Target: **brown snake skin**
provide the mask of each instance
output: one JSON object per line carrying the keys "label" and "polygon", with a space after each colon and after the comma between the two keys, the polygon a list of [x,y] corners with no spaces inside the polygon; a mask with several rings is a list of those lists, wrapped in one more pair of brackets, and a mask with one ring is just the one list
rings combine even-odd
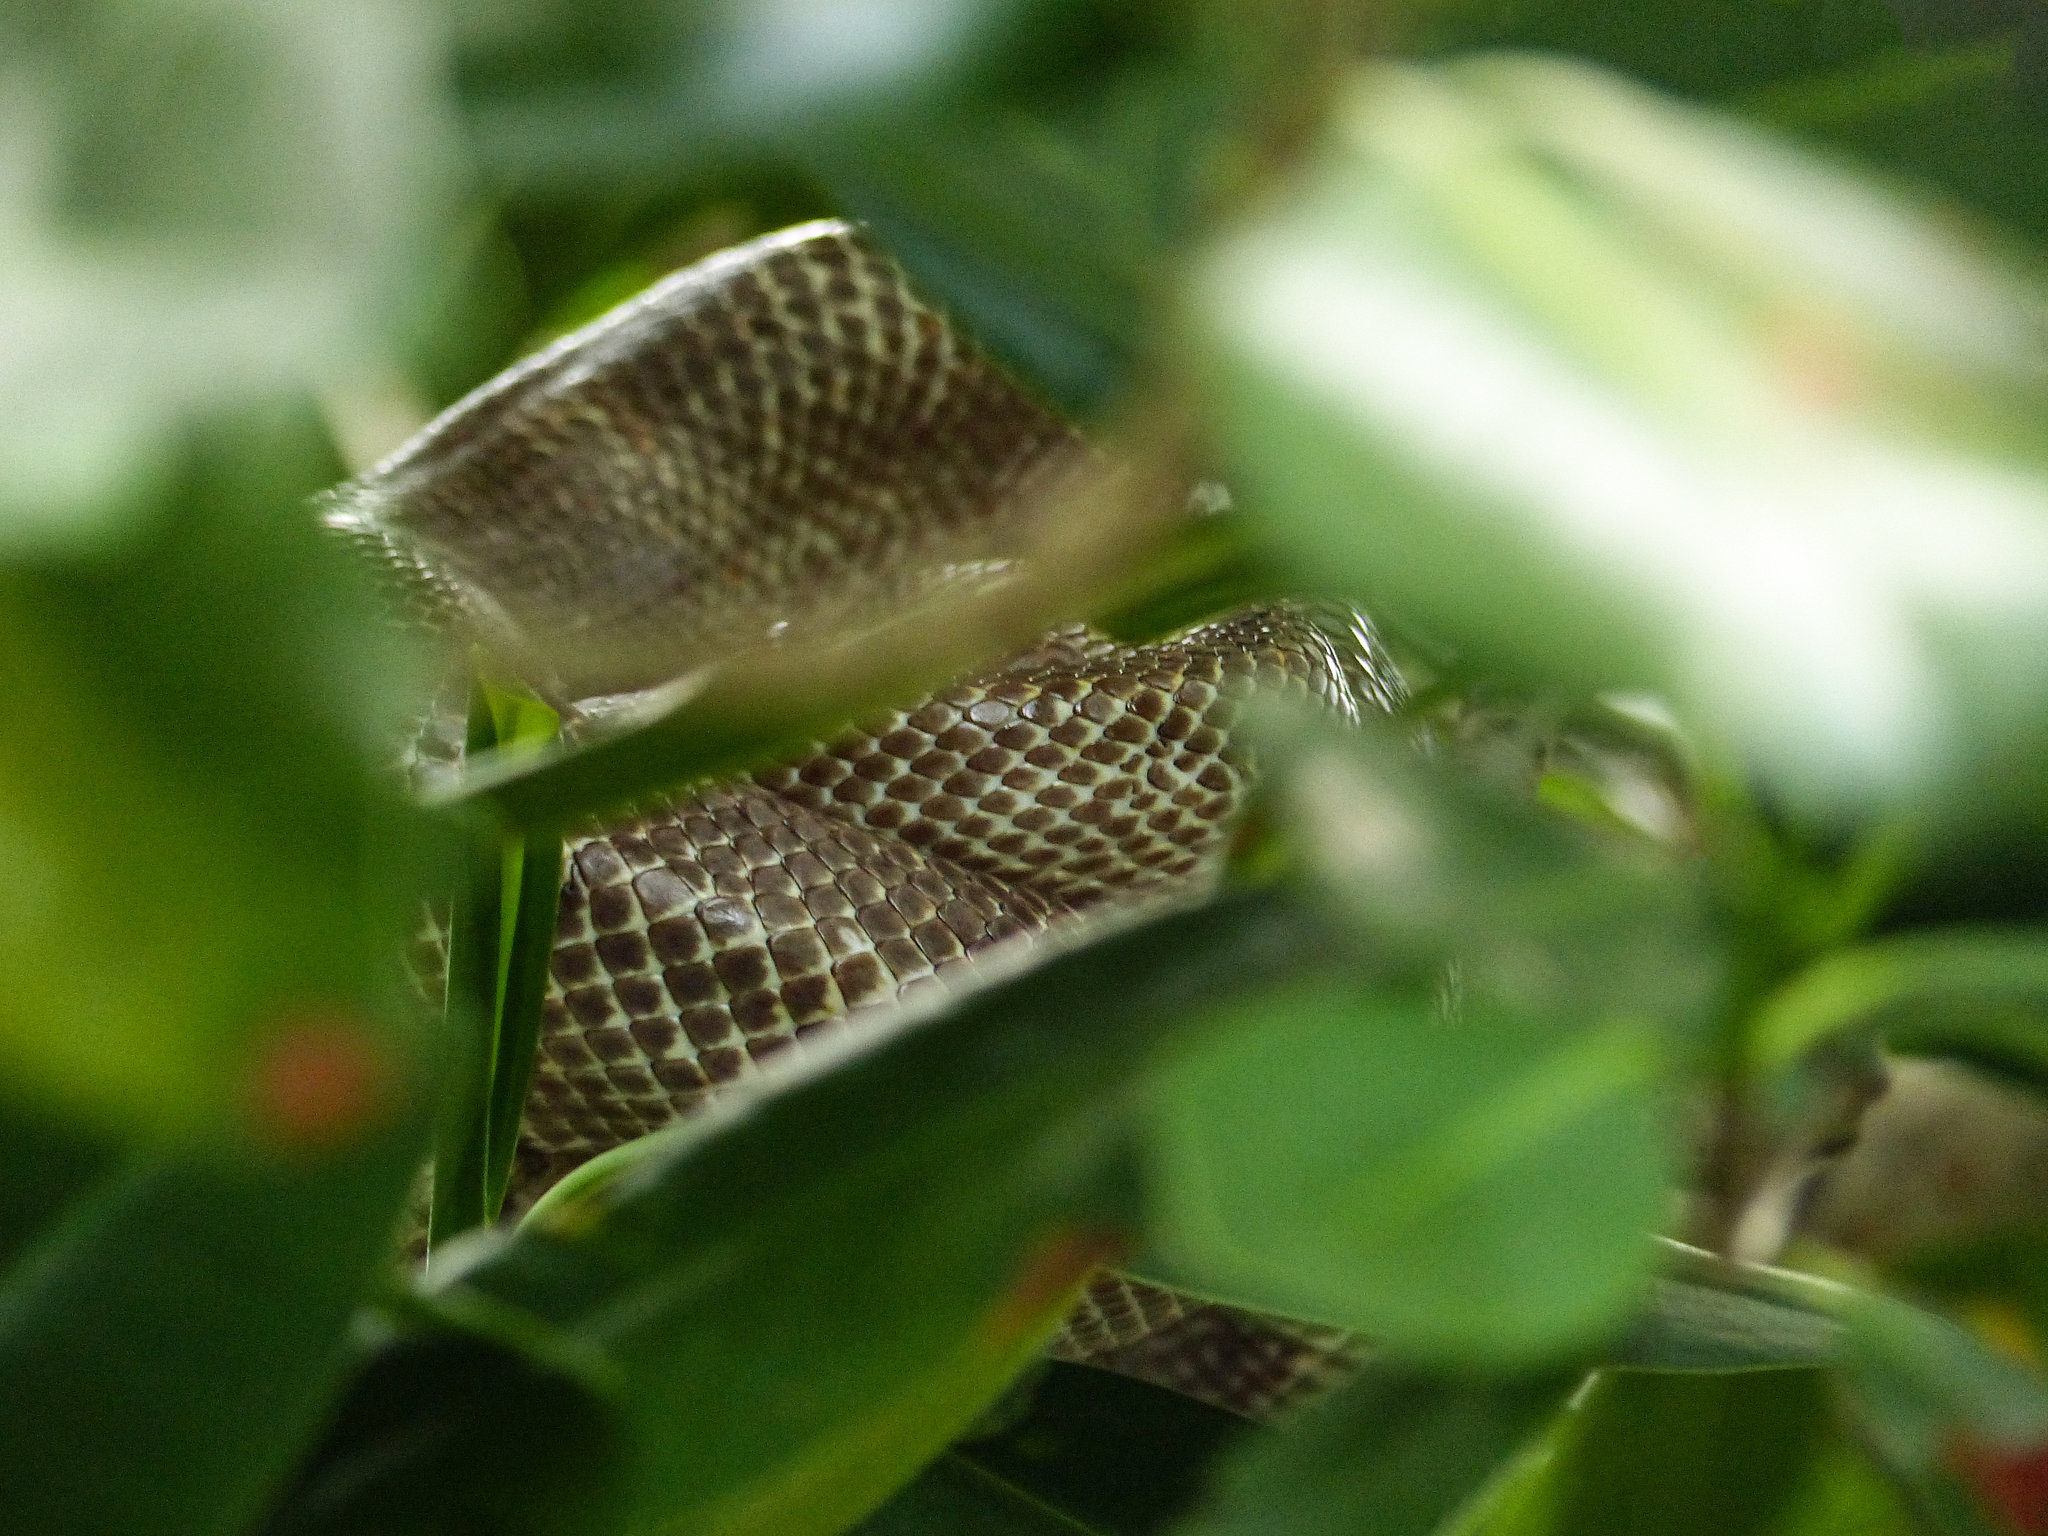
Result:
{"label": "brown snake skin", "polygon": [[[1238,612],[1147,646],[1123,646],[1077,626],[911,707],[860,724],[796,760],[676,797],[571,837],[542,1036],[509,1204],[520,1210],[579,1162],[685,1115],[819,1030],[844,1029],[916,990],[938,987],[994,945],[1022,945],[1100,904],[1195,892],[1213,875],[1247,771],[1230,733],[1248,693],[1313,695],[1349,717],[1395,703],[1397,685],[1362,619],[1277,604]],[[691,268],[476,392],[332,503],[329,520],[369,546],[443,626],[493,649],[562,703],[662,681],[839,593],[849,606],[911,591],[959,561],[1003,557],[1006,535],[1030,513],[1031,487],[1088,452],[1071,430],[1028,399],[907,289],[899,271],[847,225],[826,222],[771,236]],[[1053,1352],[1144,1378],[1263,1417],[1311,1396],[1346,1370],[1352,1346],[1341,1334],[1239,1312],[1106,1272],[1091,1287]],[[442,965],[431,940],[421,970]]]}

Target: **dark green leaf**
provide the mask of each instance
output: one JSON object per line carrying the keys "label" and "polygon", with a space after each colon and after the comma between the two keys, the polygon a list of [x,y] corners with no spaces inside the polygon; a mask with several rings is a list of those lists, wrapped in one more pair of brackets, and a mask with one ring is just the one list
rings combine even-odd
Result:
{"label": "dark green leaf", "polygon": [[1090,1524],[1032,1498],[1028,1493],[954,1452],[933,1463],[897,1496],[854,1529],[850,1536],[1117,1536],[1111,1528]]}
{"label": "dark green leaf", "polygon": [[84,1133],[78,1126],[61,1120],[22,1117],[11,1105],[0,1117],[0,1167],[8,1171],[0,1183],[0,1278],[14,1260],[74,1200],[104,1178],[119,1159],[119,1151],[104,1138]]}
{"label": "dark green leaf", "polygon": [[1111,1536],[1150,1536],[1171,1524],[1197,1496],[1214,1461],[1240,1441],[1267,1432],[1234,1415],[1157,1386],[1095,1368],[1054,1362],[1019,1388],[1028,1396],[1024,1409],[998,1429],[981,1432],[955,1448],[954,1456],[1019,1490],[1034,1501]]}
{"label": "dark green leaf", "polygon": [[1179,1528],[1179,1536],[1261,1536],[1280,1530],[1292,1536],[1430,1536],[1473,1500],[1558,1405],[1565,1387],[1557,1381],[1459,1381],[1378,1368],[1283,1433],[1249,1446],[1227,1466],[1204,1510]]}
{"label": "dark green leaf", "polygon": [[[502,1205],[532,1074],[561,888],[562,840],[558,830],[543,826],[516,838],[479,833],[470,880],[453,902],[448,945],[447,1007],[459,1018],[474,1020],[478,1037],[470,1046],[462,1090],[450,1097],[438,1135],[429,1241],[437,1243],[495,1219]],[[477,684],[472,702],[466,755],[500,751],[508,762],[530,754],[557,735],[558,716],[540,702]]]}
{"label": "dark green leaf", "polygon": [[517,897],[511,916],[485,1142],[489,1150],[485,1210],[494,1218],[502,1207],[517,1145],[539,1044],[542,1008],[554,944],[565,854],[561,833],[551,828],[528,832],[517,845]]}
{"label": "dark green leaf", "polygon": [[105,1179],[51,1224],[0,1283],[0,1399],[11,1405],[0,1426],[0,1501],[13,1528],[43,1536],[238,1536],[314,1430],[345,1364],[344,1340],[351,1311],[388,1260],[395,1216],[424,1148],[422,1117],[417,1110],[358,1147],[317,1159],[252,1159],[234,1167],[198,1159],[138,1159]]}
{"label": "dark green leaf", "polygon": [[1840,1328],[1829,1316],[1775,1300],[1683,1281],[1659,1281],[1648,1306],[1608,1358],[1613,1365],[1665,1372],[1730,1372],[1824,1365],[1834,1359],[1840,1343]]}
{"label": "dark green leaf", "polygon": [[354,1380],[314,1456],[260,1528],[260,1536],[449,1536],[462,1531],[512,1536],[610,1536],[623,1522],[617,1430],[610,1407],[578,1381],[547,1371],[505,1348],[465,1339],[399,1339]]}
{"label": "dark green leaf", "polygon": [[867,1034],[870,1046],[826,1071],[801,1064],[693,1125],[612,1154],[619,1171],[562,1190],[532,1213],[516,1238],[473,1237],[436,1259],[426,1301],[439,1316],[569,1363],[616,1398],[628,1440],[634,1522],[680,1521],[705,1532],[828,1533],[891,1493],[993,1399],[1063,1314],[1075,1286],[1134,1226],[1126,1130],[1112,1106],[1160,1040],[1196,1026],[1198,1000],[1270,981],[1327,955],[1328,936],[1301,912],[1269,896],[1251,896],[1147,924],[970,995],[942,1016]]}

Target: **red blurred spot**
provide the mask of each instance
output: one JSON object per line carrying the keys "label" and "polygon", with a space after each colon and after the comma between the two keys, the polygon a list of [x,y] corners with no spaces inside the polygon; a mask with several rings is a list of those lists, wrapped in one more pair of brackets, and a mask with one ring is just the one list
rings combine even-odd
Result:
{"label": "red blurred spot", "polygon": [[1959,1445],[1952,1451],[1951,1462],[1989,1508],[2002,1515],[2007,1526],[2021,1536],[2048,1536],[2048,1442],[2021,1450],[1989,1449],[1974,1445]]}
{"label": "red blurred spot", "polygon": [[251,1083],[253,1116],[260,1133],[291,1150],[319,1151],[334,1150],[353,1140],[371,1122],[384,1100],[389,1074],[379,1043],[355,1016],[337,1012],[303,1015],[288,1020],[264,1041]]}

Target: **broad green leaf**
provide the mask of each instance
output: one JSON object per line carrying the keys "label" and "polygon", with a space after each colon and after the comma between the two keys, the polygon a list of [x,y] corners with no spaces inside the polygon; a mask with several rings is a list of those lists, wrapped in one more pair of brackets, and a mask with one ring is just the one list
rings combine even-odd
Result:
{"label": "broad green leaf", "polygon": [[1860,1426],[1859,1438],[1926,1528],[1968,1536],[1988,1531],[1979,1496],[1964,1478],[2002,1462],[2039,1454],[2048,1441],[2048,1384],[2036,1370],[1992,1349],[1947,1317],[1889,1295],[1796,1271],[1729,1262],[1676,1244],[1662,1244],[1678,1273],[1689,1279],[1807,1309],[1833,1319],[1839,1330],[1834,1361]]}
{"label": "broad green leaf", "polygon": [[0,1165],[9,1171],[0,1184],[0,1274],[76,1199],[106,1176],[120,1154],[106,1139],[83,1133],[78,1126],[59,1119],[23,1117],[11,1105],[0,1117]]}
{"label": "broad green leaf", "polygon": [[[1558,1536],[1567,1517],[1603,1532],[1721,1530],[1711,1518],[1752,1519],[1763,1503],[1780,1511],[1768,1528],[1779,1536],[1906,1536],[1921,1529],[1902,1509],[1898,1493],[1838,1427],[1824,1424],[1821,1445],[1810,1445],[1814,1426],[1802,1420],[1802,1399],[1818,1386],[1818,1372],[1793,1370],[1735,1378],[1736,1386],[1764,1383],[1761,1403],[1747,1390],[1731,1405],[1726,1378],[1695,1378],[1705,1389],[1651,1414],[1624,1419],[1628,1392],[1583,1393],[1483,1494],[1445,1536]],[[1621,1462],[1597,1468],[1583,1464],[1589,1445],[1578,1420],[1587,1408],[1609,1421],[1589,1438],[1621,1453]],[[1743,1459],[1705,1490],[1683,1482],[1732,1450]],[[1605,1380],[1609,1388],[1637,1382],[1667,1385],[1687,1379],[1619,1374]],[[1743,1450],[1758,1432],[1791,1428],[1791,1445],[1770,1442]],[[1667,1436],[1681,1425],[1702,1436],[1701,1444],[1671,1443]],[[1696,1511],[1670,1497],[1684,1484],[1700,1498]],[[1613,1505],[1631,1500],[1642,1519],[1627,1523]],[[1630,1457],[1631,1431],[1639,1433],[1643,1463]],[[1579,1500],[1568,1517],[1563,1504],[1575,1496]],[[1715,1424],[1715,1408],[1733,1409]]]}
{"label": "broad green leaf", "polygon": [[352,1310],[389,1261],[396,1215],[425,1146],[425,1104],[419,1103],[347,1144],[319,1152],[251,1156],[236,1164],[194,1155],[132,1157],[72,1203],[0,1276],[0,1399],[11,1405],[0,1426],[0,1498],[12,1528],[45,1536],[240,1536],[314,1431],[346,1363],[344,1344]]}
{"label": "broad green leaf", "polygon": [[1084,1274],[1125,1243],[1135,1226],[1127,1128],[1115,1105],[1161,1041],[1195,1026],[1198,1000],[1271,981],[1329,955],[1327,934],[1302,912],[1268,894],[1154,921],[975,992],[938,1016],[907,1020],[736,1094],[703,1120],[615,1153],[612,1177],[587,1180],[535,1210],[515,1237],[477,1234],[436,1257],[422,1303],[439,1318],[572,1365],[615,1401],[626,1438],[632,1528],[789,1536],[835,1531],[903,1484],[1003,1389],[1061,1318]]}
{"label": "broad green leaf", "polygon": [[2038,1372],[1985,1346],[1956,1322],[1892,1297],[1872,1292],[1844,1290],[1840,1313],[1844,1328],[1843,1362],[1875,1442],[1901,1465],[1939,1466],[1957,1441],[2003,1451],[2030,1449],[2048,1442],[2048,1384]]}
{"label": "broad green leaf", "polygon": [[1155,1199],[1151,1243],[1166,1277],[1199,1293],[1355,1328],[1409,1356],[1465,1364],[1548,1358],[1619,1326],[1647,1287],[1653,1255],[1649,1237],[1668,1203],[1670,1156],[1658,1110],[1662,1052],[1648,1028],[1618,1020],[1572,1029],[1477,1005],[1448,1018],[1431,1001],[1379,993],[1347,977],[1302,981],[1210,1015],[1212,1034],[1163,1071],[1148,1093],[1149,1169]]}
{"label": "broad green leaf", "polygon": [[1573,1407],[1553,1474],[1559,1484],[1553,1536],[1606,1536],[1618,1532],[1657,1532],[1659,1536],[1759,1536],[1774,1529],[1803,1489],[1827,1426],[1829,1391],[1825,1373],[1814,1368],[1717,1374],[1605,1372]]}
{"label": "broad green leaf", "polygon": [[1495,59],[1438,71],[1384,68],[1359,77],[1321,162],[1287,205],[1223,243],[1194,287],[1194,329],[1214,428],[1242,489],[1302,583],[1346,590],[1466,651],[1474,662],[1585,689],[1643,687],[1667,693],[1713,754],[1756,769],[1796,811],[1829,817],[1908,797],[1953,793],[2032,735],[2048,626],[2048,370],[2039,275],[1956,234],[1943,220],[1762,134],[1562,62]]}
{"label": "broad green leaf", "polygon": [[0,736],[0,846],[14,875],[0,896],[0,1093],[19,1104],[89,1119],[108,1131],[312,1141],[406,1091],[418,1029],[397,963],[429,867],[446,844],[407,810],[384,768],[417,690],[417,669],[336,550],[324,545],[300,509],[302,496],[331,466],[304,415],[280,410],[195,433],[151,533],[116,560],[0,573],[0,653],[10,718]]}
{"label": "broad green leaf", "polygon": [[1873,1465],[1868,1455],[1838,1430],[1825,1448],[1820,1462],[1794,1507],[1781,1522],[1782,1536],[1915,1536],[1925,1528],[1914,1520],[1902,1502],[1900,1491]]}
{"label": "broad green leaf", "polygon": [[1781,1301],[1684,1281],[1662,1280],[1654,1287],[1650,1303],[1607,1359],[1612,1367],[1666,1372],[1737,1372],[1822,1366],[1833,1361],[1840,1347],[1840,1326],[1828,1315]]}
{"label": "broad green leaf", "polygon": [[260,1536],[438,1536],[473,1530],[503,1536],[606,1536],[620,1528],[622,1480],[615,1415],[601,1397],[573,1378],[548,1371],[513,1351],[474,1339],[398,1338],[355,1378],[309,1462],[259,1526]]}
{"label": "broad green leaf", "polygon": [[64,7],[65,25],[34,28],[5,47],[8,66],[0,92],[0,289],[0,559],[114,548],[149,525],[155,492],[176,472],[182,431],[192,418],[317,387],[375,363],[394,303],[410,299],[410,265],[435,237],[450,184],[450,133],[436,94],[441,48],[433,10],[404,0],[378,0],[343,17],[307,0],[94,0]]}
{"label": "broad green leaf", "polygon": [[1177,1529],[1177,1536],[1258,1536],[1282,1530],[1293,1536],[1430,1536],[1477,1496],[1560,1403],[1566,1383],[1540,1380],[1464,1381],[1379,1368],[1283,1432],[1245,1447],[1225,1468],[1204,1508]]}

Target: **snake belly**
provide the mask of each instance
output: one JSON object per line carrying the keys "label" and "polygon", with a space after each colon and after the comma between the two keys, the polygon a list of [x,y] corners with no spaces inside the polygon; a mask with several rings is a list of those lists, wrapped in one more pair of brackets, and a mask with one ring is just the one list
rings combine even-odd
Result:
{"label": "snake belly", "polygon": [[[819,1031],[848,1030],[917,991],[944,987],[997,946],[1026,946],[1109,905],[1196,896],[1214,878],[1249,768],[1232,730],[1252,694],[1311,696],[1351,719],[1396,702],[1399,682],[1359,616],[1280,602],[1238,611],[1148,645],[1124,645],[1075,625],[995,667],[740,780],[696,788],[570,836],[538,1056],[507,1207],[519,1211],[581,1161],[687,1116]],[[563,704],[671,678],[800,607],[883,602],[964,559],[1002,559],[1039,486],[1090,450],[990,364],[851,226],[827,222],[763,239],[684,272],[461,401],[384,464],[330,499],[327,518],[395,575],[410,616],[497,657]],[[1052,1352],[1149,1379],[1241,1412],[1266,1417],[1314,1394],[1346,1369],[1351,1347],[1340,1333],[1238,1311],[1105,1271],[1090,1287]]]}

